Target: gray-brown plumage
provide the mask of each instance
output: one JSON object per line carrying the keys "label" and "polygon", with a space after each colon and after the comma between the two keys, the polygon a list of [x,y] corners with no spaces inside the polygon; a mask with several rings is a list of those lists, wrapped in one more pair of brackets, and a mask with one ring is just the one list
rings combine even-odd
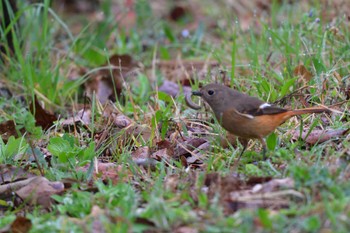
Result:
{"label": "gray-brown plumage", "polygon": [[316,113],[329,112],[330,109],[323,107],[315,107],[293,110],[289,110],[268,104],[256,98],[232,89],[226,86],[219,84],[210,84],[201,88],[200,91],[192,91],[193,95],[201,96],[210,106],[219,122],[226,130],[235,135],[247,139],[257,139],[262,143],[265,154],[266,145],[264,138],[275,130],[280,125],[293,116],[311,113]]}

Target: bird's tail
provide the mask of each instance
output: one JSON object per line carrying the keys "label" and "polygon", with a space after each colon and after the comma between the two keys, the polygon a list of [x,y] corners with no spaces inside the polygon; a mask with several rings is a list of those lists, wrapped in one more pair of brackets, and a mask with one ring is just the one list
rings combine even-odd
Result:
{"label": "bird's tail", "polygon": [[293,116],[305,114],[320,113],[329,113],[333,112],[337,113],[341,113],[342,112],[323,106],[319,106],[317,107],[313,107],[301,109],[298,109],[290,111],[288,115]]}

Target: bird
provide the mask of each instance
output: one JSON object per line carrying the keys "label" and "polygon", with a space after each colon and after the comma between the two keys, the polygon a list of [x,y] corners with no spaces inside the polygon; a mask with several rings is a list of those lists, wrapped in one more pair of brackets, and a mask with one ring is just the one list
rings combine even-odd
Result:
{"label": "bird", "polygon": [[[216,118],[222,127],[230,133],[243,139],[243,149],[238,158],[239,161],[247,146],[248,139],[256,139],[261,142],[263,151],[263,158],[265,161],[267,148],[266,144],[265,137],[272,133],[276,128],[292,117],[297,115],[329,112],[333,111],[329,108],[325,107],[314,107],[290,110],[267,103],[257,98],[235,90],[222,84],[212,83],[203,87],[198,91],[192,91],[191,95],[199,96],[207,102],[213,111]],[[186,101],[189,106],[195,109],[199,109],[200,107],[193,103],[186,95]]]}

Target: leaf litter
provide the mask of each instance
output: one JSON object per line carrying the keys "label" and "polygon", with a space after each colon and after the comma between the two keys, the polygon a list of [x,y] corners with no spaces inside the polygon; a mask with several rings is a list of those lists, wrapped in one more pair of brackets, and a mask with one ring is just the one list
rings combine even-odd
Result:
{"label": "leaf litter", "polygon": [[[71,76],[83,76],[89,73],[84,88],[91,101],[95,95],[102,107],[100,119],[93,119],[90,106],[80,110],[72,117],[64,119],[59,125],[63,132],[73,132],[77,134],[81,132],[89,132],[84,137],[91,137],[92,121],[96,126],[97,131],[93,135],[93,139],[96,143],[96,148],[101,148],[107,145],[94,162],[75,169],[88,174],[92,166],[92,175],[89,183],[93,186],[95,181],[100,180],[104,182],[110,181],[114,184],[121,182],[127,182],[135,178],[135,174],[118,163],[112,155],[121,153],[127,147],[131,149],[130,157],[138,165],[148,167],[157,167],[156,161],[166,161],[166,165],[172,167],[173,161],[181,161],[185,168],[193,168],[185,174],[176,174],[167,176],[164,181],[164,187],[181,196],[181,185],[190,186],[189,192],[194,201],[199,201],[198,193],[205,192],[212,200],[218,193],[226,214],[231,214],[242,208],[254,209],[259,208],[266,208],[272,210],[287,208],[293,203],[303,201],[304,195],[295,189],[294,181],[290,178],[280,179],[268,177],[254,181],[250,178],[214,173],[205,174],[204,184],[196,186],[199,174],[204,168],[206,152],[212,150],[212,143],[209,137],[203,137],[187,136],[186,130],[210,132],[207,127],[193,126],[192,122],[187,122],[182,126],[187,130],[170,129],[164,139],[155,138],[148,121],[144,125],[110,105],[110,101],[127,101],[122,97],[128,85],[132,86],[137,73],[141,71],[139,64],[129,55],[114,54],[110,57],[106,63],[90,72],[84,67]],[[65,188],[62,181],[52,182],[43,177],[28,172],[17,167],[1,167],[0,196],[10,190],[15,192],[18,198],[26,204],[34,205],[39,204],[48,209],[52,204],[51,194],[63,194]],[[146,67],[145,73],[158,69],[165,79],[158,90],[166,93],[174,98],[181,96],[181,90],[189,94],[191,84],[196,81],[205,79],[209,71],[212,81],[216,79],[219,63],[215,61],[198,61],[177,59],[166,61],[156,61],[154,66]],[[240,0],[237,4],[230,6],[238,15],[242,29],[246,30],[255,24],[258,32],[259,26],[252,9],[261,9],[258,16],[267,14],[270,10],[270,1],[254,1],[250,4]],[[311,145],[347,135],[348,130],[313,130],[310,134],[303,132],[301,138]],[[44,109],[36,98],[34,103],[30,105],[37,124],[45,130],[51,127],[57,119],[55,115]],[[104,215],[108,216],[111,221],[117,221],[103,209],[94,205],[86,218],[93,219],[93,229],[103,232],[103,228],[97,216]],[[294,75],[298,77],[298,81],[306,86],[312,78],[312,73],[302,64],[294,69]],[[194,13],[188,6],[175,6],[170,12],[169,18],[174,21]],[[7,121],[1,124],[4,131],[0,131],[5,142],[7,135],[19,136],[15,130],[15,122]],[[72,12],[91,12],[95,9],[84,5],[79,7],[70,6]],[[221,145],[225,148],[237,144],[237,139],[233,135],[232,139],[227,140],[221,139]],[[25,225],[27,229],[31,227],[26,219],[16,219],[12,225]],[[176,232],[197,232],[196,230],[186,226],[177,227]],[[295,130],[292,134],[294,140],[299,139],[300,131]],[[86,219],[75,219],[74,221],[83,226]],[[134,17],[131,11],[129,25],[134,25]],[[128,177],[121,179],[119,174],[127,171]],[[307,99],[302,94],[301,98],[304,105],[308,104]],[[155,146],[144,146],[147,141]],[[153,226],[153,222],[146,223]]]}

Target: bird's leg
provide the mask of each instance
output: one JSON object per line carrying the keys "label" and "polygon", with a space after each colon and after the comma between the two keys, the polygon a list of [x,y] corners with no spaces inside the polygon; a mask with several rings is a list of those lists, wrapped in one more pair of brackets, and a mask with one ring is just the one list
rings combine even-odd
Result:
{"label": "bird's leg", "polygon": [[240,160],[247,147],[247,145],[243,145],[243,148],[238,158],[237,162],[238,164]]}
{"label": "bird's leg", "polygon": [[248,144],[248,140],[247,139],[239,138],[240,143],[242,144],[243,148],[240,154],[239,155],[238,159],[236,160],[233,166],[234,169],[236,169],[236,167],[237,167],[242,156],[246,149]]}
{"label": "bird's leg", "polygon": [[263,156],[263,160],[266,160],[267,159],[266,154],[267,150],[267,146],[264,138],[259,138],[260,143],[261,142],[263,149],[262,150]]}

